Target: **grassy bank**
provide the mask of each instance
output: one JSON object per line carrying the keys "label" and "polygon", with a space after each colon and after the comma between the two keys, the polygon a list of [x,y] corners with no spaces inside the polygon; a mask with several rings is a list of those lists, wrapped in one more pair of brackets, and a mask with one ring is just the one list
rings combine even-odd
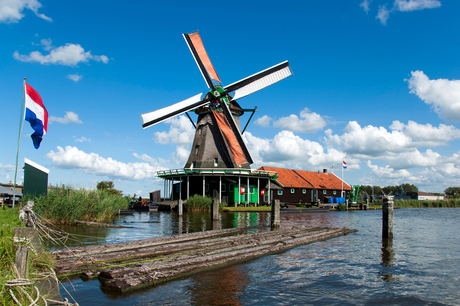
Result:
{"label": "grassy bank", "polygon": [[[110,194],[104,191],[98,190],[88,190],[82,189],[76,190],[70,187],[58,188],[50,190],[47,195],[32,199],[34,202],[34,212],[43,217],[56,224],[70,224],[77,220],[84,221],[98,221],[100,222],[112,220],[118,209],[123,209],[128,208],[129,199],[118,195]],[[24,199],[24,203],[29,199]]]}
{"label": "grassy bank", "polygon": [[[15,303],[9,291],[11,289],[14,295],[22,305],[30,303],[23,291],[17,287],[8,287],[5,285],[7,281],[11,281],[19,278],[15,268],[16,246],[14,239],[14,228],[24,226],[19,219],[19,208],[14,209],[6,208],[0,210],[0,272],[0,305],[13,305]],[[29,252],[29,279],[35,282],[44,278],[44,273],[48,273],[53,266],[53,258],[45,251],[37,254],[33,252]],[[36,291],[32,285],[21,286],[35,301],[36,295]],[[43,304],[42,300],[39,304]]]}
{"label": "grassy bank", "polygon": [[417,200],[398,200],[394,201],[394,206],[400,208],[432,207],[460,207],[460,199],[450,199],[448,200],[437,200],[433,201]]}

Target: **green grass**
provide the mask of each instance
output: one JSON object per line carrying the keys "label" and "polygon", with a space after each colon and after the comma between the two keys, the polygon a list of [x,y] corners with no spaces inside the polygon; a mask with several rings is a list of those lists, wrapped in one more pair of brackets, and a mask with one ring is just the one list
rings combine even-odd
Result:
{"label": "green grass", "polygon": [[[16,244],[14,241],[14,228],[24,226],[19,219],[19,208],[11,209],[6,207],[0,210],[0,282],[0,305],[10,305],[15,304],[9,292],[10,287],[5,286],[6,282],[12,280],[19,278],[16,272],[15,266],[16,248]],[[29,252],[29,279],[33,281],[39,280],[43,278],[43,274],[38,273],[49,272],[51,271],[49,269],[53,267],[54,260],[48,252],[44,251],[43,252],[36,254]],[[13,287],[12,290],[14,294],[23,305],[30,303],[20,289]],[[30,296],[34,298],[36,294],[33,286],[22,286]]]}
{"label": "green grass", "polygon": [[[118,209],[124,209],[128,207],[129,198],[124,197],[99,190],[88,190],[82,189],[76,190],[70,187],[51,189],[47,195],[32,199],[34,202],[34,212],[43,217],[56,224],[72,224],[75,220],[84,221],[98,221],[100,222],[112,220]],[[24,199],[24,203],[28,200],[29,199]]]}

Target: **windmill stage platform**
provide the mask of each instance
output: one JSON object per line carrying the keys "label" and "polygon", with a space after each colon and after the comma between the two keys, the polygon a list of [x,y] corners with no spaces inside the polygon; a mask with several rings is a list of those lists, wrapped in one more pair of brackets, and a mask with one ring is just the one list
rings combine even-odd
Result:
{"label": "windmill stage platform", "polygon": [[[231,169],[227,168],[223,169],[214,168],[206,169],[186,169],[164,170],[157,172],[157,177],[164,179],[164,194],[170,195],[169,201],[159,203],[159,210],[165,209],[169,210],[166,206],[173,210],[179,199],[186,200],[193,194],[198,194],[211,197],[217,199],[222,203],[233,204],[250,204],[259,205],[265,203],[270,203],[273,183],[271,181],[276,180],[278,176],[276,172],[263,170],[241,169]],[[165,203],[164,207],[161,206]]]}

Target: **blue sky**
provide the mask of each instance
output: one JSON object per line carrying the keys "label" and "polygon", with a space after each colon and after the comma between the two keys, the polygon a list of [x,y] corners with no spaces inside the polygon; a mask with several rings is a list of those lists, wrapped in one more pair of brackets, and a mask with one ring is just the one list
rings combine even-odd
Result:
{"label": "blue sky", "polygon": [[[34,149],[30,135],[33,131],[26,121],[21,134],[18,182],[23,180],[22,166],[25,157],[49,169],[49,183],[54,184],[70,184],[78,188],[94,188],[100,180],[113,180],[116,188],[126,193],[147,196],[150,191],[163,188],[163,182],[154,176],[159,169],[182,169],[190,152],[194,129],[187,117],[181,116],[142,130],[139,114],[155,110],[186,99],[208,89],[181,34],[198,30],[224,86],[288,59],[294,75],[272,86],[240,100],[242,108],[259,108],[243,137],[255,161],[253,169],[265,165],[316,171],[326,168],[341,176],[342,158],[349,164],[343,179],[350,184],[395,185],[406,183],[415,184],[422,191],[441,192],[448,186],[460,186],[460,64],[460,42],[458,38],[460,2],[443,0],[269,1],[233,1],[226,3],[206,1],[92,1],[0,0],[0,103],[3,115],[0,123],[3,133],[0,155],[0,182],[13,181],[19,125],[23,77],[40,94],[50,116],[48,130],[39,149]],[[247,113],[241,119],[244,125],[249,117]]]}

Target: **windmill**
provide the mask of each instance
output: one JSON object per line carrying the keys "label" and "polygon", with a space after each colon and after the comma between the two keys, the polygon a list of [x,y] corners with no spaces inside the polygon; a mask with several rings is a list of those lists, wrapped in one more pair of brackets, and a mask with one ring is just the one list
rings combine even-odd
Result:
{"label": "windmill", "polygon": [[236,101],[292,75],[288,60],[226,86],[222,86],[222,83],[211,62],[198,32],[184,34],[183,36],[197,64],[206,83],[210,90],[196,95],[178,103],[150,112],[141,114],[142,126],[145,128],[192,110],[198,115],[194,140],[189,158],[184,168],[189,169],[220,168],[249,168],[253,160],[242,138],[239,117],[245,112]]}

